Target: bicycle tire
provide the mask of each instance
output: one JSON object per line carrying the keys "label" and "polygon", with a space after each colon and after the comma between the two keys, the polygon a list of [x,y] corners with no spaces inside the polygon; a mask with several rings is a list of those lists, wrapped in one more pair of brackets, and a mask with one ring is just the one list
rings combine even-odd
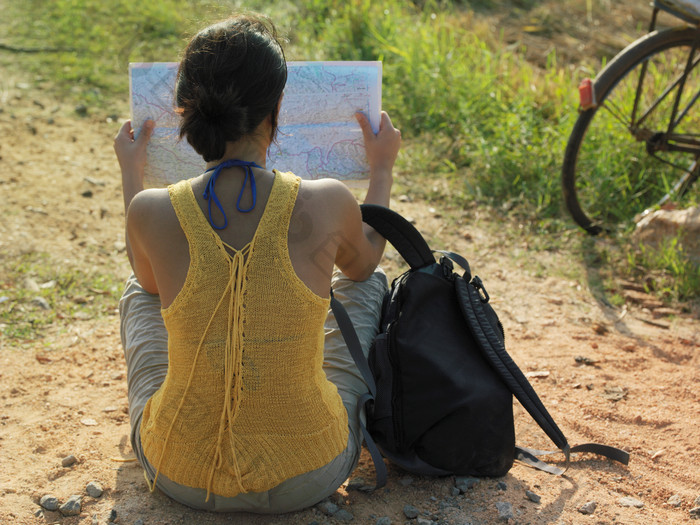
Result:
{"label": "bicycle tire", "polygon": [[[661,79],[662,65],[674,75],[678,75],[677,65],[668,66],[664,60],[685,56],[686,62],[691,47],[700,37],[700,29],[689,27],[679,27],[652,32],[632,43],[619,53],[595,78],[594,85],[597,107],[581,111],[569,137],[562,167],[562,182],[565,205],[575,222],[591,234],[612,230],[621,223],[628,225],[636,214],[653,205],[674,182],[668,180],[681,177],[675,172],[669,176],[668,168],[656,168],[654,176],[648,168],[650,156],[644,151],[646,145],[633,137],[631,132],[617,129],[625,126],[622,121],[616,125],[609,123],[620,119],[612,114],[613,103],[633,105],[634,93],[627,100],[629,85],[636,86],[641,68],[644,63],[655,76],[645,75],[655,84],[665,85]],[[620,169],[629,172],[621,175],[623,183],[613,183],[599,172],[606,167],[611,147],[617,156],[610,164],[616,166],[618,162],[627,160],[627,166]],[[700,65],[696,62],[689,76],[684,93],[700,92]],[[691,109],[683,125],[692,127],[688,134],[695,136],[694,130],[700,131],[700,112]],[[690,154],[668,152],[668,158],[683,162],[693,159]],[[653,110],[651,116],[663,122],[664,107]],[[591,160],[589,165],[582,160],[584,150]],[[606,143],[605,138],[615,138],[616,144]],[[700,49],[696,49],[695,60],[700,60]],[[584,198],[582,194],[584,186],[590,194]],[[653,93],[660,89],[657,85],[648,92]],[[607,144],[608,148],[602,148],[600,144]],[[690,181],[698,177],[696,172]],[[624,100],[615,100],[616,95]]]}

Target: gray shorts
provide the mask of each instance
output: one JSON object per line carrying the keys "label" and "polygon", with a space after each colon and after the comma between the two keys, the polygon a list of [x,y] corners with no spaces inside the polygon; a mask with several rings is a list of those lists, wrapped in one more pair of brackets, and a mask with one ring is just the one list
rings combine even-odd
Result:
{"label": "gray shorts", "polygon": [[[194,508],[220,512],[240,511],[262,513],[279,513],[297,510],[313,505],[333,493],[349,476],[358,462],[362,441],[360,422],[364,417],[362,410],[358,410],[358,398],[369,390],[347,349],[332,312],[330,310],[325,326],[324,367],[327,378],[336,386],[348,413],[349,427],[349,439],[346,449],[325,466],[287,480],[266,492],[240,494],[234,497],[224,497],[212,494],[206,502],[206,490],[179,485],[159,472],[156,486],[172,499]],[[164,381],[168,367],[167,334],[160,311],[161,307],[159,297],[146,292],[133,275],[127,281],[124,293],[119,304],[121,320],[121,336],[127,367],[128,394],[132,447],[149,480],[155,479],[155,470],[143,454],[140,439],[140,424],[145,404]],[[366,356],[378,329],[382,300],[387,288],[385,273],[379,269],[365,282],[353,282],[339,272],[334,273],[332,284],[335,297],[344,305],[352,320]]]}

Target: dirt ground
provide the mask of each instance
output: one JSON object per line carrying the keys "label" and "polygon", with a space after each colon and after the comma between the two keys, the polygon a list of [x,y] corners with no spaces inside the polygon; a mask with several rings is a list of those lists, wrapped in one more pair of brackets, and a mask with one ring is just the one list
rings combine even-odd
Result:
{"label": "dirt ground", "polygon": [[[626,306],[615,309],[594,298],[587,285],[591,278],[582,262],[555,251],[535,252],[518,236],[495,234],[499,229],[485,210],[432,209],[431,204],[398,197],[391,207],[414,219],[434,247],[447,247],[468,257],[475,273],[483,278],[505,327],[509,352],[526,373],[571,444],[593,441],[624,448],[632,454],[627,467],[590,455],[579,455],[564,476],[553,476],[517,464],[504,479],[486,479],[459,495],[453,478],[434,479],[411,476],[391,466],[388,487],[370,494],[342,486],[331,500],[354,516],[353,523],[374,524],[382,516],[394,523],[430,521],[443,524],[535,523],[578,524],[677,524],[691,522],[690,509],[699,505],[700,483],[700,320],[679,305],[668,308],[640,292],[628,289]],[[125,367],[120,346],[116,303],[102,318],[77,316],[54,322],[41,340],[17,346],[0,338],[0,524],[82,523],[163,524],[227,523],[274,524],[341,523],[341,513],[329,518],[319,507],[284,516],[218,515],[190,510],[157,492],[150,494],[129,444]],[[47,92],[17,72],[2,79],[0,109],[0,264],[15,264],[18,253],[47,252],[56,263],[127,277],[129,269],[123,247],[123,215],[118,167],[111,148],[112,139],[127,111],[125,103],[113,109],[116,120],[102,110],[78,118],[73,107],[53,100]],[[552,445],[516,402],[517,439],[521,445],[547,449]],[[63,503],[72,495],[82,495],[81,513],[71,517],[40,508],[38,500],[48,493]],[[373,479],[373,468],[366,452],[352,478]],[[397,254],[389,249],[384,263],[390,274],[396,270]],[[99,498],[87,495],[87,483],[98,482],[105,491]],[[415,505],[420,518],[407,519],[403,506]],[[593,514],[581,513],[582,505],[595,501]],[[61,461],[71,454],[78,461],[64,468]],[[498,515],[510,503],[511,519]],[[539,503],[527,498],[526,489],[540,497]],[[567,270],[580,266],[580,280]],[[35,305],[34,316],[48,315]]]}

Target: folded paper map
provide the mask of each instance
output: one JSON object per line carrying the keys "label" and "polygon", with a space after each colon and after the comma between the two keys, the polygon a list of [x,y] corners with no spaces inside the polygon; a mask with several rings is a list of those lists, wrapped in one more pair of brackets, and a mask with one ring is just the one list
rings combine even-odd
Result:
{"label": "folded paper map", "polygon": [[[369,174],[361,129],[353,115],[359,110],[367,115],[374,130],[378,131],[381,106],[381,62],[288,62],[288,78],[280,111],[277,139],[268,149],[267,168],[293,172],[302,178],[313,179],[329,177],[350,182],[366,179]],[[174,111],[174,91],[178,63],[131,63],[129,70],[132,125],[137,136],[144,121],[152,118],[156,125],[148,147],[144,184],[148,187],[160,187],[201,174],[206,164],[184,139],[179,140],[179,117]]]}

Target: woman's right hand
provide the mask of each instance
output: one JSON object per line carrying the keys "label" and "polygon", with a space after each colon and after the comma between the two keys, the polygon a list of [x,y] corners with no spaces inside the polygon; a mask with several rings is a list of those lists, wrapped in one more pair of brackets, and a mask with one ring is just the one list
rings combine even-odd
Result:
{"label": "woman's right hand", "polygon": [[127,120],[120,129],[114,140],[113,146],[120,166],[122,177],[122,185],[125,208],[126,212],[133,197],[143,189],[143,179],[147,158],[146,148],[154,129],[155,122],[149,119],[145,121],[138,138],[134,136],[134,132],[131,126],[131,121]]}
{"label": "woman's right hand", "polygon": [[355,114],[363,133],[364,140],[367,157],[370,169],[370,178],[391,176],[391,172],[399,151],[401,143],[401,132],[394,127],[388,114],[382,110],[380,124],[378,133],[374,134],[368,119],[364,114],[359,112]]}

